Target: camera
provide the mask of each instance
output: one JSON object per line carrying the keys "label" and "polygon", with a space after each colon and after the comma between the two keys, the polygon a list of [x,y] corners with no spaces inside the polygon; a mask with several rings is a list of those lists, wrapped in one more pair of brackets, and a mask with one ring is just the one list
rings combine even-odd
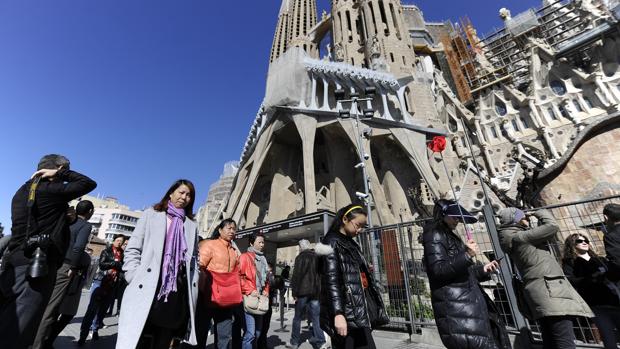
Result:
{"label": "camera", "polygon": [[50,239],[49,235],[45,234],[33,236],[28,238],[24,252],[26,256],[32,258],[28,267],[27,275],[33,279],[46,276],[49,271],[47,257],[47,250],[49,245]]}

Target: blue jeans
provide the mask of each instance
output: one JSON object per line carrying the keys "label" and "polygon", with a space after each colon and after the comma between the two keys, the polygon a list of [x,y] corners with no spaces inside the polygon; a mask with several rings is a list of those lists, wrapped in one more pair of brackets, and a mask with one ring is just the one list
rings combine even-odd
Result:
{"label": "blue jeans", "polygon": [[307,297],[301,297],[297,299],[295,306],[295,314],[293,320],[291,338],[291,345],[295,346],[299,346],[301,341],[300,335],[301,329],[301,322],[306,306],[308,307],[310,319],[312,323],[313,336],[309,341],[313,347],[318,348],[326,342],[323,332],[320,326],[320,305],[319,300],[312,300]]}
{"label": "blue jeans", "polygon": [[242,349],[252,349],[253,345],[256,340],[260,335],[262,327],[262,315],[254,315],[245,313],[245,332],[243,336]]}

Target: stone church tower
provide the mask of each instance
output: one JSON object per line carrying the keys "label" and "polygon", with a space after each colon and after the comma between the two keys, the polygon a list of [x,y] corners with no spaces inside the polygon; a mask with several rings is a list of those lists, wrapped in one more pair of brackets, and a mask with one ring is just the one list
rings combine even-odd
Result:
{"label": "stone church tower", "polygon": [[[456,196],[470,211],[479,212],[486,201],[482,188],[486,187],[493,209],[517,203],[535,205],[533,200],[542,199],[542,204],[553,204],[562,197],[574,200],[620,191],[616,161],[620,156],[613,140],[619,140],[617,125],[620,117],[620,78],[618,21],[608,9],[592,8],[592,1],[572,2],[559,8],[545,6],[512,17],[504,11],[505,27],[486,39],[479,39],[471,23],[426,23],[418,7],[401,4],[399,0],[333,0],[331,12],[317,21],[316,0],[283,0],[275,30],[265,95],[241,154],[239,169],[223,216],[237,220],[243,229],[325,210],[332,211],[361,198],[357,195],[365,186],[359,167],[366,168],[372,203],[372,217],[375,225],[391,224],[427,215],[435,198]],[[367,87],[375,87],[373,99],[361,107],[365,115],[358,127],[342,113],[352,107],[336,99],[336,91],[345,91],[347,97],[364,94]],[[441,157],[426,150],[426,140],[436,135],[446,135],[449,144]],[[609,161],[598,161],[582,150],[594,148],[604,138]],[[577,189],[569,187],[575,178],[586,178]],[[553,21],[555,30],[546,30],[545,23]]]}
{"label": "stone church tower", "polygon": [[291,47],[299,47],[308,53],[310,57],[318,58],[318,47],[308,35],[317,22],[317,15],[316,0],[283,0],[281,6],[274,36],[270,58],[270,64],[274,61]]}

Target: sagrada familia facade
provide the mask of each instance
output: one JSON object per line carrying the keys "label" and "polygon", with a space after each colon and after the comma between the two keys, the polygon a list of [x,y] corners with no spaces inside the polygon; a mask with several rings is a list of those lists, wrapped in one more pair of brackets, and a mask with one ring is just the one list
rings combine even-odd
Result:
{"label": "sagrada familia facade", "polygon": [[[250,130],[222,215],[236,219],[243,229],[323,210],[336,211],[339,207],[360,200],[367,179],[375,226],[409,221],[428,214],[435,198],[456,196],[464,206],[477,213],[485,203],[484,187],[494,210],[507,205],[537,206],[620,193],[618,110],[620,105],[620,40],[617,7],[601,0],[543,1],[540,7],[513,16],[507,8],[499,10],[505,26],[482,38],[466,18],[456,24],[426,22],[420,9],[396,0],[331,0],[331,11],[318,16],[315,0],[283,0],[274,36],[265,96]],[[432,153],[426,146],[431,138],[444,135],[448,145],[442,153]],[[344,99],[371,98],[354,106],[335,97],[344,92]]]}

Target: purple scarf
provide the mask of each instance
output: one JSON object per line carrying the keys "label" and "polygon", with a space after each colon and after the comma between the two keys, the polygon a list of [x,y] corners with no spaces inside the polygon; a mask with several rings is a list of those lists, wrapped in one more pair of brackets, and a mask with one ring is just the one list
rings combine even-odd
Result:
{"label": "purple scarf", "polygon": [[169,293],[177,291],[177,274],[180,268],[185,261],[185,257],[187,250],[187,245],[184,234],[184,225],[185,213],[184,209],[178,209],[168,201],[167,215],[171,220],[166,234],[164,248],[164,254],[161,277],[161,287],[158,296],[159,301],[163,296],[166,303]]}

